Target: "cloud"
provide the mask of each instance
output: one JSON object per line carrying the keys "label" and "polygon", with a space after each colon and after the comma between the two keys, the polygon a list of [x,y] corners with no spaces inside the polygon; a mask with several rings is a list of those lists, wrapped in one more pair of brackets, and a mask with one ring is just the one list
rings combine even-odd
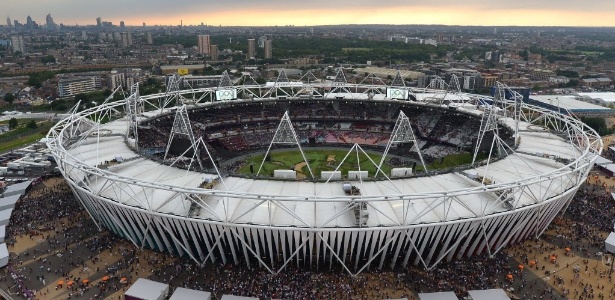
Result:
{"label": "cloud", "polygon": [[11,1],[3,4],[3,10],[14,19],[24,20],[28,14],[36,20],[43,21],[46,14],[51,13],[57,23],[74,24],[94,24],[97,17],[116,23],[123,19],[134,26],[143,22],[150,24],[164,22],[168,24],[179,24],[180,20],[187,24],[244,25],[288,25],[358,23],[436,24],[485,25],[501,24],[522,25],[615,25],[615,21],[604,13],[615,11],[615,1],[587,0],[580,6],[578,1],[566,0],[537,1],[521,0],[512,1],[470,0],[462,1],[454,0],[393,0],[378,2],[371,0],[322,0],[300,1],[276,0],[256,0],[252,1],[240,0],[213,1],[193,0],[95,0],[35,0],[26,5],[18,1]]}

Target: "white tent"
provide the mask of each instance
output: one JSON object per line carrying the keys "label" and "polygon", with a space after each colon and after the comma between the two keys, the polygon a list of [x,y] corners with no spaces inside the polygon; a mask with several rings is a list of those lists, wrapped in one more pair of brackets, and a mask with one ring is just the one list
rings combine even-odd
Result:
{"label": "white tent", "polygon": [[1,245],[0,243],[0,267],[4,267],[8,264],[9,260],[9,254],[8,249],[6,243],[2,243]]}
{"label": "white tent", "polygon": [[6,234],[6,227],[7,226],[4,225],[0,226],[0,243],[4,243],[5,238]]}
{"label": "white tent", "polygon": [[454,292],[450,291],[448,292],[444,292],[424,293],[419,293],[418,296],[419,300],[458,300],[458,299]]}
{"label": "white tent", "polygon": [[474,290],[468,291],[468,292],[470,299],[475,300],[510,300],[505,291],[501,289],[489,289],[487,290]]}
{"label": "white tent", "polygon": [[257,300],[260,298],[254,297],[247,297],[241,296],[227,295],[223,295],[221,298],[221,300]]}
{"label": "white tent", "polygon": [[21,196],[21,194],[16,194],[14,195],[6,196],[2,198],[0,198],[0,210],[11,209],[13,209],[16,203],[19,199]]}
{"label": "white tent", "polygon": [[13,209],[11,208],[11,209],[0,210],[0,226],[3,225],[8,225],[12,212]]}
{"label": "white tent", "polygon": [[169,299],[170,300],[210,300],[211,298],[211,293],[209,292],[201,291],[190,289],[183,288],[179,287],[180,288],[177,288]]}
{"label": "white tent", "polygon": [[139,278],[125,293],[125,300],[160,300],[165,299],[168,294],[170,285],[142,278]]}
{"label": "white tent", "polygon": [[595,162],[596,165],[604,165],[613,164],[613,161],[612,161],[601,156],[598,156]]}
{"label": "white tent", "polygon": [[605,250],[610,253],[613,254],[615,254],[615,232],[611,232],[605,241]]}
{"label": "white tent", "polygon": [[32,182],[33,181],[25,181],[25,182],[14,184],[7,187],[3,194],[4,194],[5,197],[13,195],[20,195],[24,194],[26,189],[29,187]]}

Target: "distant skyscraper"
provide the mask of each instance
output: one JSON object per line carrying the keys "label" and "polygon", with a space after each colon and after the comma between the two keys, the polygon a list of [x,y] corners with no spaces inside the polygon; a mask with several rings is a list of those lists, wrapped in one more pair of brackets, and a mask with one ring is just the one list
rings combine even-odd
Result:
{"label": "distant skyscraper", "polygon": [[248,39],[248,59],[255,58],[256,52],[256,43],[255,39]]}
{"label": "distant skyscraper", "polygon": [[132,37],[130,32],[122,32],[121,35],[122,46],[124,47],[128,47],[132,45]]}
{"label": "distant skyscraper", "polygon": [[146,27],[146,23],[144,21],[142,25],[144,27]]}
{"label": "distant skyscraper", "polygon": [[7,16],[7,20],[6,18],[7,22],[7,26],[9,27],[12,27],[12,23],[10,17]]}
{"label": "distant skyscraper", "polygon": [[493,30],[493,34],[496,35],[497,35],[497,27],[494,27]]}
{"label": "distant skyscraper", "polygon": [[25,49],[25,45],[23,37],[21,36],[16,35],[11,37],[11,43],[13,51],[13,52],[17,52],[26,53]]}
{"label": "distant skyscraper", "polygon": [[264,58],[267,59],[271,59],[272,57],[272,41],[271,39],[267,39],[264,43]]}
{"label": "distant skyscraper", "polygon": [[150,45],[154,44],[153,43],[153,37],[151,32],[147,32],[146,35],[147,44]]}
{"label": "distant skyscraper", "polygon": [[53,19],[50,13],[46,17],[46,27],[48,30],[52,30],[55,29],[55,24]]}
{"label": "distant skyscraper", "polygon": [[125,28],[125,24],[124,21],[120,21],[120,28],[123,29]]}
{"label": "distant skyscraper", "polygon": [[218,49],[217,45],[211,45],[210,48],[210,54],[211,60],[216,61],[218,60]]}
{"label": "distant skyscraper", "polygon": [[88,39],[87,34],[87,32],[86,31],[82,31],[82,36],[81,34],[82,40],[86,40]]}
{"label": "distant skyscraper", "polygon": [[32,16],[27,16],[27,19],[26,26],[30,29],[34,28],[34,23],[31,17]]}
{"label": "distant skyscraper", "polygon": [[97,27],[100,31],[102,28],[102,21],[101,17],[97,17],[96,20]]}
{"label": "distant skyscraper", "polygon": [[210,39],[209,35],[198,35],[198,49],[199,53],[204,54],[209,54],[210,52]]}

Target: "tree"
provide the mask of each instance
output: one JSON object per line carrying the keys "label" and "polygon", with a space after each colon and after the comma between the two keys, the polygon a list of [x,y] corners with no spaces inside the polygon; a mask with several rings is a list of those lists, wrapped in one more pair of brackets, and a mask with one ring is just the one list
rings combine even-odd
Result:
{"label": "tree", "polygon": [[15,118],[11,118],[8,123],[10,129],[15,129],[19,124],[17,119]]}
{"label": "tree", "polygon": [[596,117],[582,117],[581,120],[583,122],[593,129],[599,134],[601,135],[605,135],[610,133],[607,127],[606,122],[604,118]]}
{"label": "tree", "polygon": [[578,78],[579,76],[578,72],[577,71],[569,70],[556,70],[556,75],[560,76],[564,76],[570,78]]}
{"label": "tree", "polygon": [[89,99],[88,95],[84,93],[81,93],[74,96],[74,103],[77,104],[80,100],[82,105],[89,101]]}
{"label": "tree", "polygon": [[56,63],[56,60],[54,56],[52,55],[47,55],[41,58],[41,62],[44,64],[51,63]]}
{"label": "tree", "polygon": [[27,123],[27,127],[33,129],[37,128],[38,126],[35,120],[33,119],[31,120]]}
{"label": "tree", "polygon": [[15,96],[11,93],[6,93],[3,98],[5,102],[9,103],[13,103],[14,99],[15,101]]}

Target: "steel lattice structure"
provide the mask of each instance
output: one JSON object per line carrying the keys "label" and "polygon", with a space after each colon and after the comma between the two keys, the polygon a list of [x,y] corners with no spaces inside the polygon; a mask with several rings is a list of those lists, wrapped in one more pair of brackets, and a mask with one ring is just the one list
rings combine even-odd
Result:
{"label": "steel lattice structure", "polygon": [[[496,161],[478,162],[471,167],[428,176],[358,182],[363,194],[348,196],[341,192],[340,181],[283,181],[219,176],[219,171],[209,174],[178,169],[148,159],[139,153],[128,124],[169,113],[169,92],[141,97],[133,87],[130,97],[79,112],[75,111],[55,125],[48,134],[48,144],[63,175],[96,224],[105,227],[140,247],[147,247],[189,257],[200,264],[219,262],[259,265],[273,273],[281,272],[289,263],[320,268],[343,267],[349,274],[357,274],[368,268],[414,264],[430,269],[440,262],[486,252],[493,255],[509,244],[540,235],[558,213],[567,207],[578,188],[585,180],[603,146],[599,135],[578,120],[569,116],[514,100],[499,99],[444,90],[419,89],[396,85],[395,89],[406,89],[412,100],[386,99],[386,85],[352,84],[339,80],[332,83],[319,80],[309,73],[299,81],[279,81],[272,85],[256,85],[251,78],[241,78],[231,87],[237,91],[237,99],[216,101],[216,91],[226,87],[173,90],[173,99],[189,99],[194,107],[216,107],[227,104],[259,101],[263,103],[302,101],[309,99],[323,101],[369,101],[384,105],[410,105],[440,109],[454,109],[480,117],[486,112],[477,105],[481,100],[490,100],[495,105],[515,107],[514,117],[506,107],[489,119],[514,130],[518,147],[505,149],[506,156]],[[353,212],[358,206],[369,213],[369,222],[354,225]],[[124,107],[154,107],[152,111],[120,115]],[[340,70],[337,78],[344,78]]]}

